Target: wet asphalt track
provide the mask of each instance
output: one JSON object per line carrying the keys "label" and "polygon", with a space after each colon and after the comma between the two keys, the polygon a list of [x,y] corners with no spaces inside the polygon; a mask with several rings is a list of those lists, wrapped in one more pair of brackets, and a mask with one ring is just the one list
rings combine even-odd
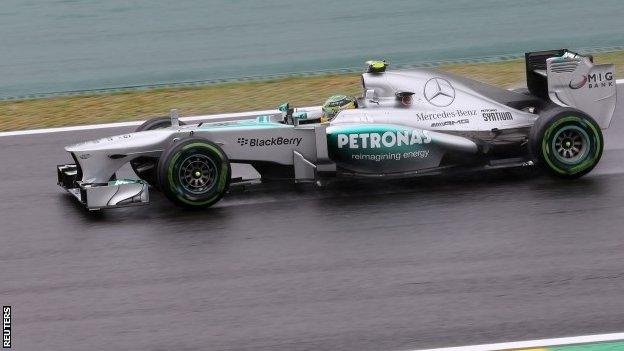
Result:
{"label": "wet asphalt track", "polygon": [[271,185],[232,194],[214,208],[201,212],[184,212],[170,205],[160,194],[153,193],[151,205],[92,214],[81,209],[55,183],[55,164],[70,161],[61,148],[68,143],[118,132],[109,130],[0,138],[0,303],[13,305],[14,350],[396,350],[624,331],[624,149],[624,123],[615,122],[608,136],[609,148],[596,172],[575,182],[559,182],[546,177],[528,178],[501,172],[464,177],[426,178],[369,184],[347,183],[320,190],[311,187],[301,190],[288,185]]}

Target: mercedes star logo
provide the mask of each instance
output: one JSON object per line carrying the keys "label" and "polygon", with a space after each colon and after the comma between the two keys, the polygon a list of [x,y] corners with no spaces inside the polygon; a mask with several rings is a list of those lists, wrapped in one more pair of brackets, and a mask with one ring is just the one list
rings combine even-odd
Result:
{"label": "mercedes star logo", "polygon": [[440,107],[445,107],[450,105],[454,101],[455,97],[455,90],[449,81],[443,78],[435,77],[427,81],[424,88],[424,96],[428,102],[435,106]]}

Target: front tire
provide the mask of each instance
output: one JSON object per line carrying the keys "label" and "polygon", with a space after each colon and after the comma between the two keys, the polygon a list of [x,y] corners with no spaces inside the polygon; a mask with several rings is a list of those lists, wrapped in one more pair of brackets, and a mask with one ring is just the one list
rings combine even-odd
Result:
{"label": "front tire", "polygon": [[216,144],[204,139],[191,137],[173,144],[162,154],[158,164],[158,185],[168,199],[180,206],[187,208],[196,209],[208,207],[219,201],[229,188],[231,176],[231,168],[229,160],[223,150]]}
{"label": "front tire", "polygon": [[551,174],[559,177],[571,179],[578,178],[590,172],[598,163],[602,155],[604,143],[602,132],[597,123],[587,114],[577,109],[558,107],[543,113],[532,128],[530,135],[530,149],[535,160]]}
{"label": "front tire", "polygon": [[[138,157],[130,162],[132,169],[139,178],[147,182],[151,186],[158,189],[157,178],[157,169],[158,159],[153,157]],[[135,132],[163,129],[171,127],[171,118],[164,116],[162,117],[157,117],[147,120],[136,129]],[[184,125],[181,121],[179,125]]]}

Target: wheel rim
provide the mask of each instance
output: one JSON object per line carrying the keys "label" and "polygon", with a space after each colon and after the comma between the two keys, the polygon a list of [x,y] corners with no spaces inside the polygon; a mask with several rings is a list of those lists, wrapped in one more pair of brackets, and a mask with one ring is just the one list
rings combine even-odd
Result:
{"label": "wheel rim", "polygon": [[553,154],[557,160],[565,164],[573,165],[581,162],[586,158],[589,153],[590,139],[588,134],[582,129],[576,126],[565,126],[556,133],[552,141]]}
{"label": "wheel rim", "polygon": [[189,156],[182,161],[179,171],[178,176],[179,181],[183,188],[187,191],[194,194],[201,194],[205,193],[213,188],[217,181],[217,168],[213,160],[205,155],[197,154]]}

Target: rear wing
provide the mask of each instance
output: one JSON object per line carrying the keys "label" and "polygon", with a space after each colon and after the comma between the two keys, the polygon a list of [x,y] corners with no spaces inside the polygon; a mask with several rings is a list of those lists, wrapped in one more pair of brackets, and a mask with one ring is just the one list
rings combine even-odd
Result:
{"label": "rear wing", "polygon": [[[526,77],[528,90],[534,95],[541,98],[546,99],[548,98],[547,77],[547,68],[546,59],[557,57],[562,57],[567,53],[573,54],[580,57],[581,55],[571,52],[566,49],[558,49],[556,50],[551,50],[525,53],[525,57]],[[585,56],[593,63],[593,56]]]}
{"label": "rear wing", "polygon": [[585,112],[594,118],[601,128],[608,128],[614,113],[617,102],[617,85],[615,75],[615,66],[611,64],[594,64],[592,56],[586,56],[563,49],[526,53],[525,58],[527,86],[531,94],[543,99],[551,101],[557,105],[575,107]]}

